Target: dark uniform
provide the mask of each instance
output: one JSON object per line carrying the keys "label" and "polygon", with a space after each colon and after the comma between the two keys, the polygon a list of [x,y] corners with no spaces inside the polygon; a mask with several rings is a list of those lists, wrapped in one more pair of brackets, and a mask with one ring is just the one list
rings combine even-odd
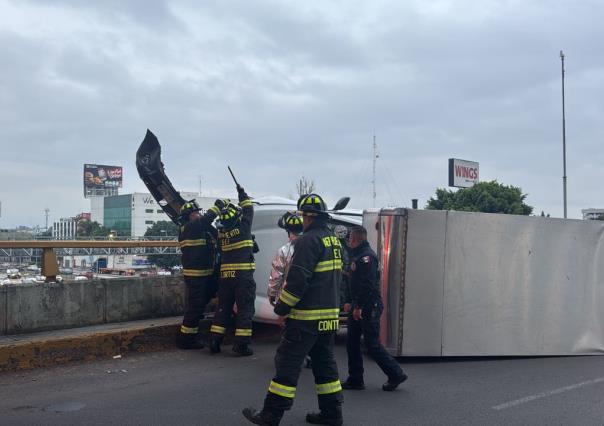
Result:
{"label": "dark uniform", "polygon": [[240,186],[238,190],[241,219],[238,219],[239,212],[232,206],[221,212],[221,220],[223,224],[231,225],[229,220],[233,220],[232,226],[228,226],[219,230],[219,248],[221,255],[220,278],[218,293],[218,306],[211,329],[214,341],[211,349],[214,353],[220,350],[219,344],[222,340],[228,326],[232,324],[233,308],[235,302],[237,306],[237,312],[235,316],[235,342],[234,351],[241,355],[251,355],[252,353],[248,346],[251,341],[256,285],[253,276],[255,265],[253,254],[254,243],[251,232],[254,211],[252,201]]}
{"label": "dark uniform", "polygon": [[[274,309],[275,313],[281,316],[287,315],[284,332],[275,356],[276,373],[269,386],[262,411],[258,412],[252,409],[245,409],[244,414],[250,421],[262,425],[278,425],[284,411],[290,409],[293,403],[301,367],[308,353],[311,357],[319,408],[321,413],[307,415],[307,422],[338,425],[342,425],[342,389],[333,352],[335,335],[339,327],[339,297],[342,263],[342,248],[340,242],[328,228],[326,215],[316,217],[314,221],[296,241],[296,246],[285,286]],[[318,197],[311,194],[307,197]]]}
{"label": "dark uniform", "polygon": [[[369,357],[373,358],[388,378],[388,382],[383,386],[384,390],[394,390],[387,388],[395,383],[394,388],[407,377],[397,362],[385,349],[381,344],[379,339],[380,333],[380,318],[383,310],[383,306],[379,284],[378,258],[367,241],[363,241],[359,246],[351,249],[351,278],[350,287],[352,308],[348,318],[348,325],[347,346],[349,378],[343,385],[345,388],[360,389],[364,387],[363,376],[364,372],[360,341],[362,334]],[[362,320],[353,320],[352,311],[356,308],[360,308],[362,312]]]}
{"label": "dark uniform", "polygon": [[[199,322],[203,317],[205,307],[214,296],[216,292],[217,280],[214,270],[216,255],[217,230],[211,225],[219,210],[213,206],[202,216],[195,220],[187,222],[180,227],[178,240],[182,255],[183,274],[186,287],[186,305],[182,324],[180,330],[179,343],[182,348],[199,348],[203,346],[198,339],[199,331]],[[196,204],[189,202],[183,206],[186,215],[196,210]],[[192,208],[187,210],[187,206]]]}

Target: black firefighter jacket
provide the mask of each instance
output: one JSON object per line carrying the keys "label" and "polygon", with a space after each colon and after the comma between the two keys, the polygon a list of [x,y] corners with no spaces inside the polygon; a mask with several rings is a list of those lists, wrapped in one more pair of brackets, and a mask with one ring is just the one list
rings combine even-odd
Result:
{"label": "black firefighter jacket", "polygon": [[183,275],[186,277],[208,277],[213,274],[216,251],[217,230],[211,225],[216,216],[218,210],[216,207],[212,207],[203,215],[199,219],[185,223],[180,229],[178,240],[182,255]]}
{"label": "black firefighter jacket", "polygon": [[275,313],[282,316],[287,315],[289,320],[298,322],[306,328],[321,331],[334,331],[338,329],[340,288],[342,264],[342,247],[340,241],[328,228],[326,220],[322,218],[317,218],[296,241],[296,247],[285,286],[274,309]]}
{"label": "black firefighter jacket", "polygon": [[234,227],[228,230],[224,229],[219,232],[219,241],[221,256],[221,278],[236,278],[236,271],[255,271],[255,266],[253,252],[254,243],[251,231],[254,213],[253,205],[251,200],[245,192],[241,191],[239,194],[239,205],[242,210],[242,216],[240,222]]}

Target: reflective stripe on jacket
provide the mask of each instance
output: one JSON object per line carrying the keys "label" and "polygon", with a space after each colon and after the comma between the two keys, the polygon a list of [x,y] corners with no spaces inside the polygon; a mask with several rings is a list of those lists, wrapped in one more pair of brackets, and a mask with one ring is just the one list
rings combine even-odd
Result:
{"label": "reflective stripe on jacket", "polygon": [[286,284],[275,307],[275,312],[279,315],[289,315],[290,320],[305,322],[327,320],[337,320],[339,312],[339,295],[342,272],[342,247],[340,241],[328,228],[326,219],[318,217],[296,241],[295,249]]}
{"label": "reflective stripe on jacket", "polygon": [[254,270],[255,266],[253,254],[253,243],[251,231],[254,211],[252,202],[244,192],[240,197],[239,204],[242,210],[242,217],[238,224],[234,227],[228,230],[224,229],[218,232],[219,246],[221,254],[221,271],[246,270]]}
{"label": "reflective stripe on jacket", "polygon": [[186,222],[180,229],[178,240],[182,255],[183,275],[190,277],[202,277],[212,275],[215,260],[216,250],[216,242],[217,232],[212,223],[216,216],[216,209],[210,209],[197,220]]}

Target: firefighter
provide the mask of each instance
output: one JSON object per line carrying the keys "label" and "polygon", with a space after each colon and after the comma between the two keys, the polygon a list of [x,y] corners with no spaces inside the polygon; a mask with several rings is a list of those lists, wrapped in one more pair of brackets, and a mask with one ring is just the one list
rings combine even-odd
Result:
{"label": "firefighter", "polygon": [[178,240],[182,255],[183,274],[186,287],[186,304],[183,320],[177,340],[178,346],[184,349],[200,349],[204,346],[199,334],[199,322],[203,315],[205,307],[216,292],[216,278],[214,274],[214,265],[215,261],[217,232],[212,223],[220,210],[216,205],[211,208],[203,215],[199,214],[200,209],[194,199],[185,203],[181,208],[179,213],[184,225],[180,227]]}
{"label": "firefighter", "polygon": [[291,260],[293,256],[295,242],[303,230],[302,218],[296,214],[286,212],[278,221],[278,226],[286,231],[288,236],[288,242],[279,248],[273,260],[268,284],[267,295],[272,306],[274,306],[284,285],[285,280],[291,264]]}
{"label": "firefighter", "polygon": [[275,312],[286,325],[275,358],[276,373],[269,386],[261,412],[249,407],[243,410],[243,415],[251,422],[260,425],[278,425],[285,411],[291,409],[302,364],[308,353],[312,359],[312,367],[320,412],[307,414],[306,421],[315,424],[342,425],[342,389],[333,352],[335,336],[339,326],[339,291],[342,263],[340,242],[327,226],[328,216],[323,198],[315,194],[310,194],[299,201],[299,212],[303,218],[303,233],[296,242],[294,254],[286,283],[274,308]]}
{"label": "firefighter", "polygon": [[400,384],[406,380],[407,376],[396,361],[385,349],[381,344],[379,339],[380,327],[380,318],[383,310],[383,306],[379,284],[378,258],[367,241],[367,230],[361,226],[356,226],[351,229],[349,239],[349,245],[351,249],[351,278],[350,287],[351,301],[345,305],[345,311],[349,311],[348,322],[347,347],[349,376],[342,385],[343,389],[356,390],[365,390],[363,375],[364,371],[360,339],[363,334],[368,355],[374,360],[386,375],[388,379],[382,386],[383,391],[394,391]]}
{"label": "firefighter", "polygon": [[221,257],[220,278],[218,290],[218,306],[211,329],[212,340],[209,351],[213,354],[221,352],[221,343],[228,327],[233,321],[233,307],[236,302],[236,314],[234,314],[235,332],[233,351],[236,356],[249,356],[254,353],[250,347],[252,332],[252,318],[254,314],[254,307],[256,288],[256,284],[253,277],[255,266],[253,252],[255,245],[251,231],[253,216],[253,207],[252,202],[242,186],[237,185],[239,204],[235,205],[231,203],[221,206],[218,238]]}

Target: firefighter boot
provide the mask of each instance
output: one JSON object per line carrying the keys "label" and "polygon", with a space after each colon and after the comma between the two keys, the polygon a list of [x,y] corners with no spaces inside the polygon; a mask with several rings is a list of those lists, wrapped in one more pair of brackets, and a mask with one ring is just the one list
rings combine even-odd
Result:
{"label": "firefighter boot", "polygon": [[210,353],[212,354],[216,354],[221,352],[221,340],[219,339],[213,338],[210,344]]}
{"label": "firefighter boot", "polygon": [[405,373],[401,373],[403,374],[397,378],[391,379],[389,378],[387,382],[383,384],[382,389],[385,391],[393,391],[397,388],[399,384],[403,383],[408,377]]}
{"label": "firefighter boot", "polygon": [[268,426],[278,426],[283,415],[283,412],[269,411],[263,409],[262,411],[258,411],[253,408],[249,407],[242,410],[244,417],[254,424]]}
{"label": "firefighter boot", "polygon": [[204,343],[201,337],[197,334],[193,334],[179,333],[177,337],[177,346],[182,349],[204,349]]}
{"label": "firefighter boot", "polygon": [[337,406],[328,410],[329,409],[321,410],[320,412],[312,413],[308,413],[306,416],[306,422],[313,424],[318,424],[334,426],[339,426],[343,425],[343,418],[342,413],[341,406]]}
{"label": "firefighter boot", "polygon": [[232,350],[236,356],[244,357],[245,356],[249,356],[253,355],[253,351],[249,346],[248,344],[244,343],[237,343],[233,346]]}
{"label": "firefighter boot", "polygon": [[342,388],[346,390],[364,390],[365,388],[364,381],[362,380],[354,380],[349,377],[346,381],[341,384]]}

